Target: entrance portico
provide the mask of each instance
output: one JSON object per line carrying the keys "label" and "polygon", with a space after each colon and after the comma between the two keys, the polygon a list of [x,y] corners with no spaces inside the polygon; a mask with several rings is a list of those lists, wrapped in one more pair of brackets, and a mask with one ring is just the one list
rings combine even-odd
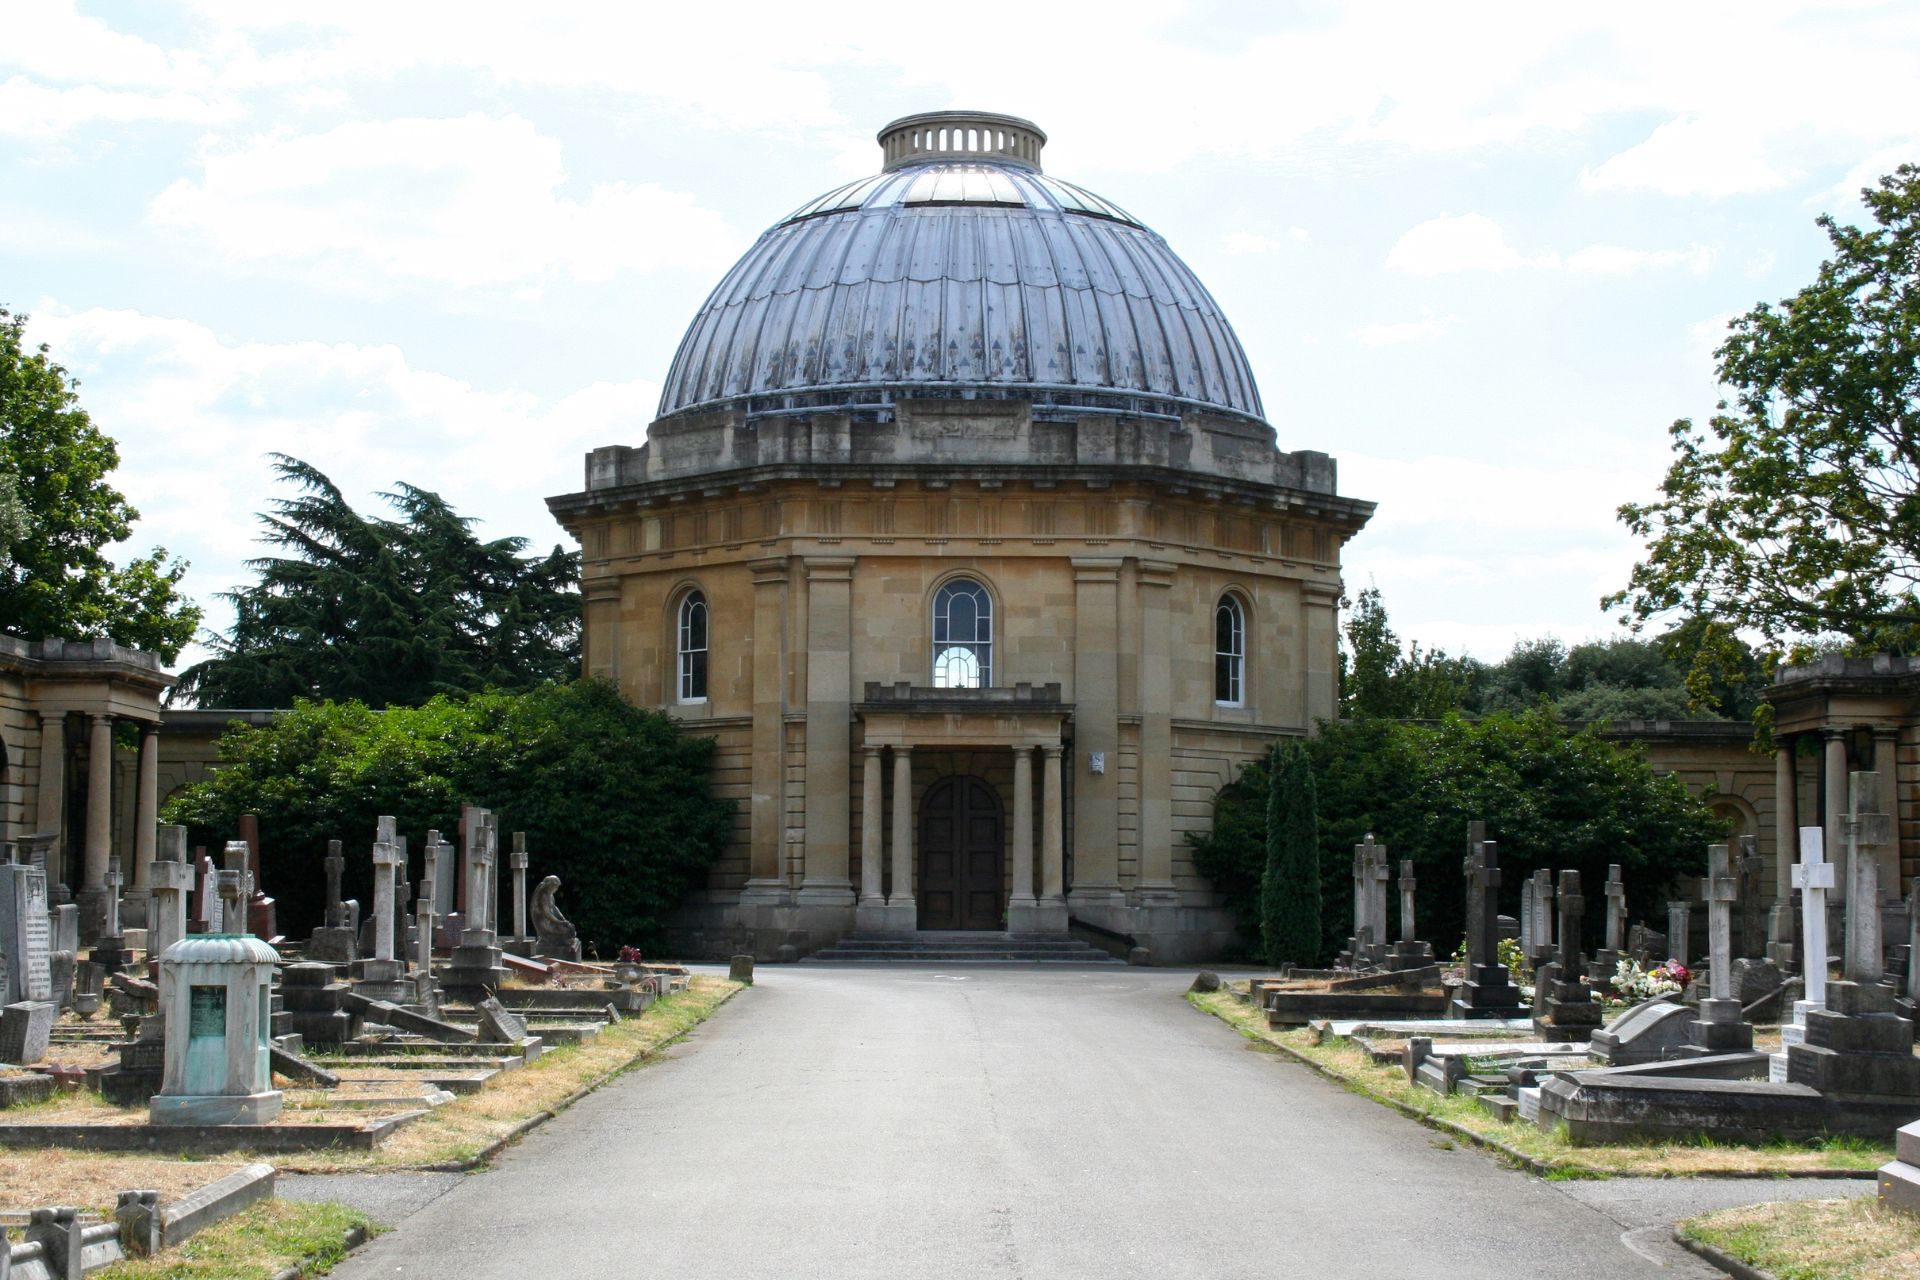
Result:
{"label": "entrance portico", "polygon": [[[1004,928],[1013,934],[1066,933],[1067,925],[1062,753],[1073,707],[1063,702],[1059,683],[980,689],[922,687],[868,683],[855,711],[863,730],[861,884],[855,928],[866,934],[905,934],[924,928],[994,928],[1000,924],[975,904],[955,900],[991,879],[977,862],[984,854],[998,860],[1002,851],[985,849],[989,828],[1010,841],[1009,872],[1006,878]],[[943,778],[922,800],[922,813],[916,814],[912,790],[912,757],[915,750],[925,753],[1011,752],[1013,801],[1005,823],[986,813],[992,788],[971,775]],[[891,885],[883,884],[882,816],[889,798],[882,790],[883,754],[892,753]],[[947,847],[920,853],[938,855],[932,874],[915,849],[916,833],[938,829]],[[1041,760],[1041,800],[1036,824],[1033,777],[1036,754]],[[1037,825],[1041,855],[1036,869],[1033,842]]]}

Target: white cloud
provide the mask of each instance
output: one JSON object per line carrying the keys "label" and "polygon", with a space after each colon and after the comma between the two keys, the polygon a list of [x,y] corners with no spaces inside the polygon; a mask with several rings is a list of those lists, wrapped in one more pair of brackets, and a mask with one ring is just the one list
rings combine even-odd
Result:
{"label": "white cloud", "polygon": [[124,124],[141,121],[207,124],[232,118],[240,109],[231,101],[206,98],[182,91],[157,92],[110,90],[91,85],[57,89],[17,75],[0,84],[0,133],[18,136],[48,136],[61,134],[80,126],[95,123]]}
{"label": "white cloud", "polygon": [[1353,331],[1353,336],[1363,345],[1372,347],[1433,340],[1443,336],[1458,323],[1458,317],[1450,314],[1438,315],[1427,309],[1418,320],[1379,323],[1362,326]]}
{"label": "white cloud", "polygon": [[1767,158],[1762,140],[1734,118],[1682,116],[1662,124],[1644,141],[1581,173],[1582,185],[1593,188],[1644,188],[1670,195],[1716,197],[1772,190],[1787,184],[1791,177]]}
{"label": "white cloud", "polygon": [[648,183],[602,182],[578,196],[568,193],[560,145],[518,116],[495,119],[475,114],[453,119],[355,121],[315,135],[278,131],[231,147],[213,147],[202,157],[202,177],[175,181],[152,201],[149,214],[156,224],[203,236],[232,261],[301,265],[321,282],[375,290],[394,277],[467,286],[509,285],[557,274],[601,282],[625,271],[677,266],[709,270],[729,263],[740,247],[720,216],[697,205],[690,196]]}
{"label": "white cloud", "polygon": [[1388,254],[1385,265],[1394,270],[1425,276],[1464,271],[1502,271],[1530,265],[1545,265],[1550,259],[1522,254],[1509,245],[1498,222],[1476,213],[1456,216],[1443,216],[1418,224],[1400,237]]}
{"label": "white cloud", "polygon": [[118,440],[123,460],[113,479],[141,512],[134,545],[164,545],[193,564],[184,585],[219,626],[230,616],[214,595],[247,579],[243,561],[257,553],[255,515],[279,490],[265,455],[277,451],[309,461],[336,481],[359,509],[375,508],[374,494],[403,481],[439,492],[464,514],[482,518],[485,536],[523,535],[539,548],[566,540],[544,509],[544,496],[579,489],[585,451],[609,443],[639,444],[657,405],[659,386],[653,382],[597,383],[554,401],[514,390],[492,390],[413,365],[396,346],[308,342],[231,342],[195,322],[132,311],[96,309],[67,314],[45,304],[30,317],[30,339],[51,344],[55,357],[84,382],[83,400],[96,425]]}

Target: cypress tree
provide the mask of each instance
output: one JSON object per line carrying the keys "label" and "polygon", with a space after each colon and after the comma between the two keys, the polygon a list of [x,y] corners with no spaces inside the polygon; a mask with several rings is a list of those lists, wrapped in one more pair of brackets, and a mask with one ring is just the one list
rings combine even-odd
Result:
{"label": "cypress tree", "polygon": [[1321,896],[1316,804],[1312,775],[1304,746],[1298,742],[1279,745],[1273,757],[1266,823],[1267,855],[1261,890],[1261,936],[1268,963],[1276,967],[1286,963],[1309,965],[1319,959]]}

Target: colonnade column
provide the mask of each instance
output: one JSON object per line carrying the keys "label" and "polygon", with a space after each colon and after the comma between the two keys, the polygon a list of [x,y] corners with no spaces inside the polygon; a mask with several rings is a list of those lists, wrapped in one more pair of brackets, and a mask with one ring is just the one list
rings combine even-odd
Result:
{"label": "colonnade column", "polygon": [[140,742],[136,777],[132,875],[122,898],[121,917],[123,928],[145,928],[151,925],[149,909],[151,864],[156,858],[158,787],[158,722],[142,722],[140,726]]}
{"label": "colonnade column", "polygon": [[1874,752],[1873,769],[1881,775],[1883,801],[1893,823],[1893,841],[1882,851],[1881,882],[1885,896],[1895,898],[1905,897],[1908,886],[1904,872],[1906,845],[1903,826],[1906,816],[1897,758],[1898,731],[1891,727],[1875,727],[1874,732]]}
{"label": "colonnade column", "polygon": [[868,745],[863,748],[862,810],[861,819],[861,890],[856,912],[856,928],[860,931],[884,930],[887,924],[883,888],[883,807],[881,746]]}
{"label": "colonnade column", "polygon": [[1783,739],[1776,743],[1775,813],[1776,902],[1790,902],[1792,890],[1792,867],[1798,857],[1797,812],[1797,779],[1794,742],[1790,739]]}
{"label": "colonnade column", "polygon": [[1058,745],[1044,747],[1042,830],[1042,900],[1048,904],[1059,904],[1061,913],[1064,918],[1064,809],[1062,760],[1063,748]]}
{"label": "colonnade column", "polygon": [[1013,800],[1012,881],[1007,913],[1009,931],[1017,934],[1036,931],[1034,884],[1033,841],[1034,812],[1033,808],[1032,749],[1024,745],[1013,748],[1014,766]]}
{"label": "colonnade column", "polygon": [[65,815],[65,712],[43,712],[40,716],[40,742],[38,787],[35,822],[35,834],[53,833],[57,836],[49,851],[48,884],[59,877],[58,857],[67,844],[60,836],[64,831]]}
{"label": "colonnade column", "polygon": [[1843,728],[1824,728],[1824,774],[1822,823],[1827,862],[1835,866],[1836,886],[1829,897],[1845,901],[1850,877],[1850,862],[1843,835],[1848,793],[1848,768],[1846,732]]}
{"label": "colonnade column", "polygon": [[917,927],[917,909],[913,892],[914,837],[911,748],[903,745],[893,747],[892,822],[892,889],[887,904],[887,926],[895,932],[913,932]]}
{"label": "colonnade column", "polygon": [[106,880],[111,837],[112,717],[106,714],[96,713],[89,716],[89,766],[82,880],[76,898],[80,906],[82,940],[90,943],[99,936],[105,921]]}

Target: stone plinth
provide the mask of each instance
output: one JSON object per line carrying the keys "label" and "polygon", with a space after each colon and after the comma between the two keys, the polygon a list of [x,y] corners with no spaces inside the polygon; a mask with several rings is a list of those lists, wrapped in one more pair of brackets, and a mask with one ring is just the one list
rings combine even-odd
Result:
{"label": "stone plinth", "polygon": [[279,994],[292,1031],[307,1045],[335,1045],[351,1040],[355,1030],[355,1017],[342,1006],[349,984],[338,980],[338,972],[334,965],[310,961],[286,966],[283,970]]}
{"label": "stone plinth", "polygon": [[1701,1056],[1744,1052],[1752,1050],[1753,1026],[1745,1020],[1742,1007],[1737,1000],[1707,998],[1699,1002],[1697,1019],[1688,1028],[1690,1043],[1681,1050],[1684,1055]]}
{"label": "stone plinth", "polygon": [[270,1059],[270,986],[278,955],[270,945],[246,933],[191,936],[173,944],[160,959],[162,1016],[165,1020],[165,1067],[162,1091],[149,1102],[149,1119],[153,1125],[225,1125],[266,1123],[280,1112],[282,1097],[272,1086]]}
{"label": "stone plinth", "polygon": [[1786,1050],[1789,1081],[1808,1085],[1833,1098],[1920,1100],[1920,1058],[1914,1057],[1912,1025],[1892,1013],[1894,994],[1891,988],[1873,983],[1832,982],[1827,985],[1827,1009],[1809,1009],[1805,1015],[1805,1043],[1790,1045]]}
{"label": "stone plinth", "polygon": [[24,1001],[10,1004],[0,1010],[0,1062],[22,1066],[43,1061],[49,1044],[51,1031],[57,1015],[57,1007],[52,1001]]}
{"label": "stone plinth", "polygon": [[1920,1120],[1897,1130],[1895,1159],[1878,1170],[1878,1197],[1881,1205],[1911,1213],[1920,1213]]}

